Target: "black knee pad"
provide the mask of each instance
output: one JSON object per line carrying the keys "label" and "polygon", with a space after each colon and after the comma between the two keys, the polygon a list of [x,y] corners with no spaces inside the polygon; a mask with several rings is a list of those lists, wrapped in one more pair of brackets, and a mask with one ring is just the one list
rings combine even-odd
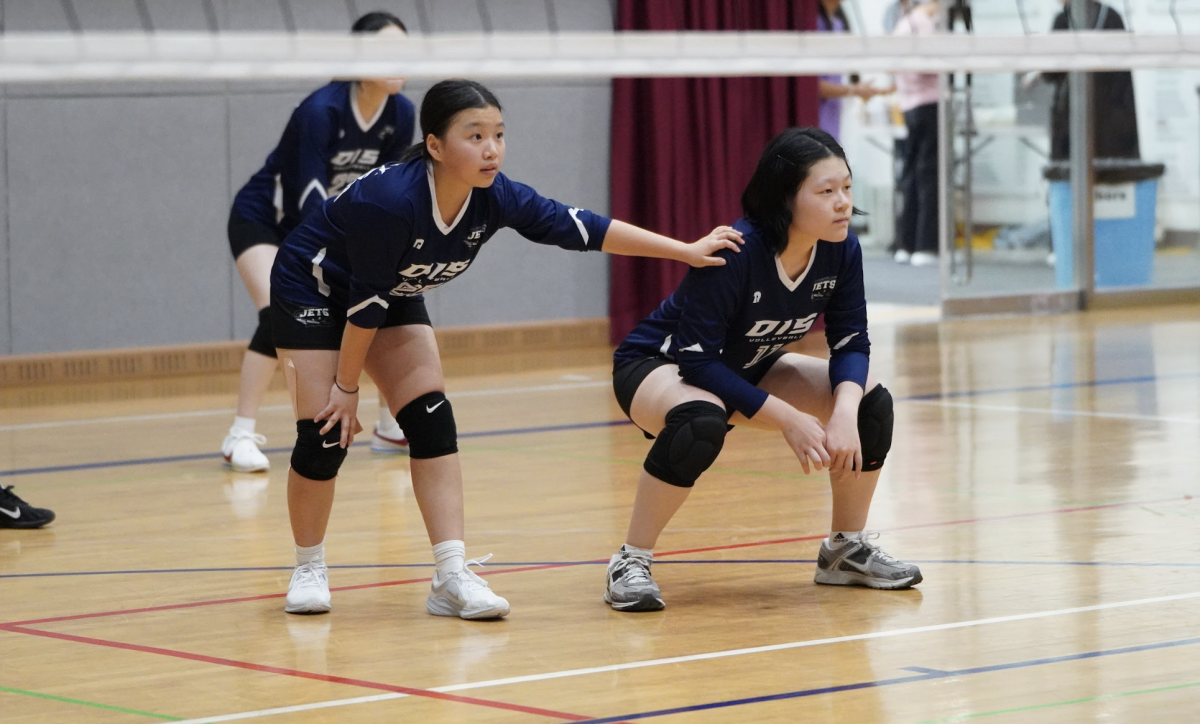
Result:
{"label": "black knee pad", "polygon": [[256,330],[249,343],[248,349],[259,354],[273,358],[277,358],[277,354],[273,339],[270,306],[258,311],[259,322]]}
{"label": "black knee pad", "polygon": [[297,424],[298,438],[291,457],[291,468],[300,475],[311,480],[320,481],[332,480],[336,475],[349,450],[340,446],[341,424],[337,424],[323,436],[319,432],[325,423],[311,420],[299,420]]}
{"label": "black knee pad", "polygon": [[699,476],[713,464],[722,448],[727,430],[727,414],[720,406],[704,401],[691,401],[672,408],[666,416],[666,425],[657,437],[644,463],[644,469],[655,478],[679,487],[692,487]]}
{"label": "black knee pad", "polygon": [[861,399],[858,414],[858,428],[862,453],[863,464],[862,471],[867,472],[881,469],[892,444],[894,422],[893,399],[888,390],[880,384],[876,386]]}
{"label": "black knee pad", "polygon": [[406,405],[397,413],[396,419],[408,441],[410,459],[429,459],[457,453],[457,433],[451,403],[442,392],[432,392],[419,397]]}

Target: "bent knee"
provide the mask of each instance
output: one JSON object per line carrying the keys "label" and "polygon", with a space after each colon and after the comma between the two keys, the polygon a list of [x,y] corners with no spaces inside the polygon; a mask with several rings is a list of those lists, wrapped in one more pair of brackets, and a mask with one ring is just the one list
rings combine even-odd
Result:
{"label": "bent knee", "polygon": [[666,415],[666,423],[647,456],[644,465],[646,472],[663,482],[680,487],[692,487],[701,474],[713,464],[721,451],[726,434],[728,417],[723,407],[705,400],[694,400],[674,406]]}

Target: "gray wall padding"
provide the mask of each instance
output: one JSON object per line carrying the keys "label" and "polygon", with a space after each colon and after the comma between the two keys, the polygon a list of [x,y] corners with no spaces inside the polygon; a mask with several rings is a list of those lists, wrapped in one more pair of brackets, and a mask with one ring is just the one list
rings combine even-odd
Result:
{"label": "gray wall padding", "polygon": [[[249,338],[258,320],[229,255],[225,229],[232,197],[275,145],[294,106],[324,80],[307,82],[95,83],[8,85],[0,99],[5,161],[0,167],[0,217],[0,278],[7,281],[0,295],[0,354],[24,354]],[[607,213],[611,92],[608,80],[515,80],[489,83],[504,104],[508,143],[505,174],[563,202]],[[426,297],[435,324],[447,326],[606,316],[608,266],[604,255],[574,253],[533,244],[505,229],[490,241],[467,275]],[[278,0],[211,0],[212,15],[222,30],[282,30],[289,21],[301,30],[347,29],[357,13],[381,8],[397,13],[415,32],[496,31],[605,30],[611,28],[611,4],[590,0],[494,0],[470,0],[291,0],[286,10]],[[144,23],[135,0],[0,0],[7,31],[68,31],[72,13],[84,30],[141,30]],[[206,30],[210,23],[204,0],[144,0],[150,24],[158,30]],[[430,83],[412,83],[404,92],[417,106]]]}

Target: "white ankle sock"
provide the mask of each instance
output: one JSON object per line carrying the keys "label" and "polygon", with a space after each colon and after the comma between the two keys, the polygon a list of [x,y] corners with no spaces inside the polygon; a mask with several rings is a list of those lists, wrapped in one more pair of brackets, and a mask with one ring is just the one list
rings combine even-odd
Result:
{"label": "white ankle sock", "polygon": [[401,429],[396,420],[391,416],[387,406],[382,406],[381,409],[377,426],[377,431],[387,437],[394,438],[398,438],[402,436]]}
{"label": "white ankle sock", "polygon": [[251,418],[235,416],[233,426],[234,429],[238,429],[253,433],[255,432],[256,422],[256,418]]}
{"label": "white ankle sock", "polygon": [[620,550],[651,561],[653,557],[652,549],[639,548],[626,543],[622,545]]}
{"label": "white ankle sock", "polygon": [[325,557],[324,544],[323,541],[314,546],[307,547],[295,546],[297,565],[303,565],[314,562],[324,562]]}
{"label": "white ankle sock", "polygon": [[[835,550],[839,548],[843,545],[853,540],[857,540],[862,536],[862,531],[855,531],[851,532],[843,531],[831,531],[827,540],[828,547]],[[840,540],[837,536],[841,536]]]}
{"label": "white ankle sock", "polygon": [[465,543],[460,540],[449,540],[433,545],[434,558],[438,575],[443,577],[460,570],[464,567],[465,551]]}

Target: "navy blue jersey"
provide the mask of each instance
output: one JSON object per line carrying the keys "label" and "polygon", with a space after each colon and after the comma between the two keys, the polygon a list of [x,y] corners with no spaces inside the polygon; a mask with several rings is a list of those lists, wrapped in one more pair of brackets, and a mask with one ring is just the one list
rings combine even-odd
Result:
{"label": "navy blue jersey", "polygon": [[753,385],[766,373],[765,360],[785,345],[803,338],[820,314],[825,313],[827,338],[831,350],[830,375],[832,388],[847,379],[865,387],[868,365],[869,345],[860,244],[852,232],[844,242],[818,241],[805,272],[794,282],[789,279],[777,257],[770,252],[757,227],[742,218],[733,227],[743,233],[745,243],[740,252],[725,250],[717,253],[726,260],[726,265],[690,269],[677,289],[627,336],[615,353],[616,362],[661,355],[678,363],[684,382],[718,395],[728,408],[751,418],[766,401],[768,394]]}
{"label": "navy blue jersey", "polygon": [[265,164],[236,195],[233,206],[236,213],[248,220],[289,231],[330,197],[335,196],[366,171],[383,164],[396,161],[412,142],[414,125],[414,106],[408,99],[398,94],[387,97],[374,118],[362,119],[356,103],[357,84],[349,80],[329,83],[307,97],[294,110],[278,145],[268,156]]}
{"label": "navy blue jersey", "polygon": [[327,201],[321,211],[306,218],[284,241],[276,257],[271,279],[272,294],[300,306],[317,307],[340,306],[346,310],[349,321],[362,328],[375,328],[384,322],[390,297],[416,297],[459,276],[470,266],[481,248],[501,227],[510,227],[531,241],[579,251],[600,250],[611,220],[583,209],[568,207],[498,173],[490,187],[473,189],[457,218],[446,226],[436,205],[431,168],[421,158],[377,168],[354,182],[341,194]]}

